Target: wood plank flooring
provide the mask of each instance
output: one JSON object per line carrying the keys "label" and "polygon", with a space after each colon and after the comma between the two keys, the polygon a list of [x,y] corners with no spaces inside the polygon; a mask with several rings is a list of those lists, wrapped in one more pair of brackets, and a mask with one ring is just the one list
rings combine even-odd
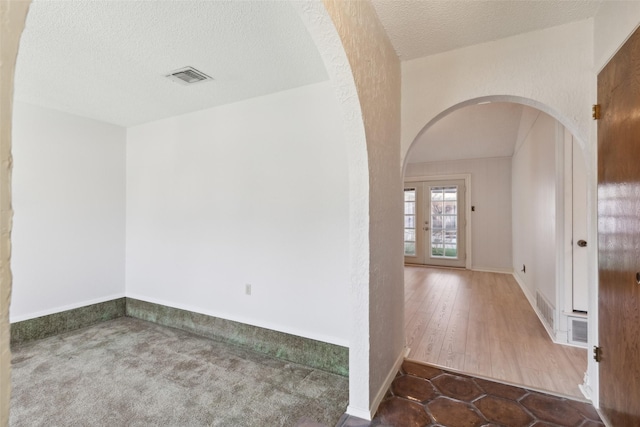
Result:
{"label": "wood plank flooring", "polygon": [[587,350],[553,343],[513,277],[507,274],[492,273],[463,270],[405,266],[405,323],[407,346],[411,349],[408,358],[458,370],[464,372],[584,399],[577,386],[582,383],[587,366]]}

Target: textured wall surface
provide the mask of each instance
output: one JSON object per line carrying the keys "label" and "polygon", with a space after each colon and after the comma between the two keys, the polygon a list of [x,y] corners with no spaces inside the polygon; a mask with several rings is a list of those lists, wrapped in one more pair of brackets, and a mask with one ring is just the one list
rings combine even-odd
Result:
{"label": "textured wall surface", "polygon": [[593,17],[603,0],[490,1],[425,1],[371,0],[402,61],[413,59],[532,31],[548,28]]}
{"label": "textured wall surface", "polygon": [[11,289],[11,273],[9,264],[10,256],[10,238],[12,218],[11,197],[11,126],[13,77],[18,46],[20,35],[23,29],[27,11],[29,6],[29,1],[9,1],[1,0],[0,5],[0,153],[0,426],[8,425],[8,421],[10,394],[10,377],[9,312]]}
{"label": "textured wall surface", "polygon": [[[379,394],[404,347],[403,307],[403,293],[402,220],[402,196],[399,141],[400,137],[400,63],[371,4],[364,1],[344,1],[325,0],[325,5],[339,33],[355,79],[366,132],[369,167],[369,246],[370,250],[369,269],[369,358],[370,362],[369,383],[369,404],[375,406]],[[397,161],[398,167],[393,165]]]}
{"label": "textured wall surface", "polygon": [[349,314],[350,318],[349,345],[349,412],[361,414],[369,410],[369,272],[369,177],[366,138],[361,109],[351,68],[340,38],[330,16],[322,3],[317,1],[292,1],[291,5],[295,7],[315,42],[322,57],[333,88],[339,101],[343,119],[342,126],[347,149],[349,184],[349,261],[350,289]]}
{"label": "textured wall surface", "polygon": [[440,113],[456,105],[471,99],[497,95],[519,97],[533,106],[555,117],[577,137],[583,146],[589,139],[590,109],[593,98],[593,79],[592,62],[593,58],[592,19],[520,35],[409,61],[402,62],[402,153],[403,157],[421,129]]}
{"label": "textured wall surface", "polygon": [[640,24],[640,1],[607,1],[603,2],[594,18],[594,71],[599,72]]}

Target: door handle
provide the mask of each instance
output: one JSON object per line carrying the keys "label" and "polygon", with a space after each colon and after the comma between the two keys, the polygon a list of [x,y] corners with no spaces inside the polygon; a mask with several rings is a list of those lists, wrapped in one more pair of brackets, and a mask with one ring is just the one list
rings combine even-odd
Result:
{"label": "door handle", "polygon": [[586,241],[581,239],[582,240],[578,240],[577,245],[580,247],[585,247],[587,246],[587,242]]}

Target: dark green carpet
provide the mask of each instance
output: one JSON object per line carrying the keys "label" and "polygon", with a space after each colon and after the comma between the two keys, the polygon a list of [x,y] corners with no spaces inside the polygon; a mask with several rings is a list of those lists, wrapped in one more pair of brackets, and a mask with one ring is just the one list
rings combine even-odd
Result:
{"label": "dark green carpet", "polygon": [[10,426],[182,426],[266,427],[293,426],[302,418],[333,426],[345,411],[348,399],[348,378],[271,358],[177,330],[130,318],[120,318],[88,328],[25,344],[13,349],[12,390]]}

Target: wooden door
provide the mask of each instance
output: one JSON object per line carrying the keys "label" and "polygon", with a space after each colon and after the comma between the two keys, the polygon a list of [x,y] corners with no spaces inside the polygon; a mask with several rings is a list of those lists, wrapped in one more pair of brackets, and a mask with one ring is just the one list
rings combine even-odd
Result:
{"label": "wooden door", "polygon": [[625,44],[598,76],[598,102],[601,106],[601,118],[598,122],[598,231],[599,277],[599,344],[601,348],[601,361],[599,367],[600,395],[600,409],[613,427],[640,426],[640,192],[640,29]]}

